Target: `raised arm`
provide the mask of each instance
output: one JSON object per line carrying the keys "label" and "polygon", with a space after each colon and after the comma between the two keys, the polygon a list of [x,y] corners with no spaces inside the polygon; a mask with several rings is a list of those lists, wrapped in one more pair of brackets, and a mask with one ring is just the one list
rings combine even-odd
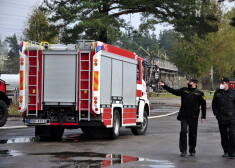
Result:
{"label": "raised arm", "polygon": [[168,87],[170,86],[165,85],[165,83],[161,82],[159,82],[160,87],[161,86],[167,91],[177,96],[181,96],[182,94],[182,93],[181,89],[175,89]]}

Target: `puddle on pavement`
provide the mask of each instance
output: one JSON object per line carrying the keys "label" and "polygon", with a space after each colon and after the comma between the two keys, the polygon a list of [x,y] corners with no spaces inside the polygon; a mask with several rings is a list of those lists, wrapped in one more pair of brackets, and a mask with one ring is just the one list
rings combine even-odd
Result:
{"label": "puddle on pavement", "polygon": [[[98,168],[111,167],[109,166],[124,164],[130,162],[139,162],[136,164],[143,166],[154,168],[172,168],[176,166],[171,162],[167,160],[151,160],[149,159],[130,156],[118,154],[107,154],[103,153],[85,152],[73,152],[39,153],[31,153],[25,154],[19,151],[15,150],[0,150],[0,158],[2,157],[6,157],[29,156],[29,155],[38,156],[47,155],[52,156],[51,162],[55,163],[57,166],[55,167],[81,167]],[[23,143],[38,142],[35,137],[23,137],[19,138],[14,138],[7,140],[0,140],[0,144]],[[76,135],[69,136],[65,136],[62,138],[62,142],[75,142],[80,141],[82,135],[84,134],[78,134]]]}
{"label": "puddle on pavement", "polygon": [[59,153],[42,153],[30,154],[33,155],[48,155],[53,156],[52,160],[50,161],[53,162],[59,165],[59,167],[68,167],[73,166],[80,167],[99,168],[107,167],[118,164],[122,164],[130,162],[135,162],[139,161],[139,158],[125,155],[115,154],[93,153],[95,152],[63,152]]}
{"label": "puddle on pavement", "polygon": [[24,154],[19,151],[15,150],[0,150],[0,157],[9,157],[26,156],[24,155],[31,156],[49,156],[53,157],[49,160],[57,166],[54,167],[80,167],[99,168],[103,168],[118,165],[122,165],[131,162],[139,162],[134,165],[154,168],[174,168],[175,166],[173,163],[167,160],[153,160],[131,156],[118,154],[107,154],[103,153],[87,152],[66,152],[44,153],[32,153]]}
{"label": "puddle on pavement", "polygon": [[86,135],[84,136],[84,134],[75,134],[77,135],[63,136],[62,141],[65,142],[77,142],[82,139],[80,138],[83,137],[87,136]]}
{"label": "puddle on pavement", "polygon": [[[0,140],[0,144],[5,144],[20,143],[24,143],[41,142],[55,142],[56,140],[51,139],[53,140],[48,139],[44,140],[41,140],[35,137],[22,137],[18,138],[6,139]],[[64,142],[77,142],[85,139],[89,139],[89,137],[83,134],[76,134],[78,135],[67,136],[63,136],[61,140],[59,140],[57,141]]]}
{"label": "puddle on pavement", "polygon": [[16,156],[23,156],[24,154],[19,151],[15,150],[0,150],[0,158],[3,157]]}
{"label": "puddle on pavement", "polygon": [[0,140],[0,144],[4,144],[19,143],[23,143],[36,142],[36,138],[34,137],[22,137],[20,138],[14,138],[6,140],[7,139],[3,140]]}
{"label": "puddle on pavement", "polygon": [[24,143],[41,142],[53,142],[57,141],[62,142],[75,142],[87,140],[92,139],[92,137],[86,134],[77,134],[75,135],[69,135],[63,136],[61,140],[46,139],[42,140],[39,139],[35,137],[21,137],[17,138],[7,139],[0,140],[0,144],[4,144],[19,143]]}

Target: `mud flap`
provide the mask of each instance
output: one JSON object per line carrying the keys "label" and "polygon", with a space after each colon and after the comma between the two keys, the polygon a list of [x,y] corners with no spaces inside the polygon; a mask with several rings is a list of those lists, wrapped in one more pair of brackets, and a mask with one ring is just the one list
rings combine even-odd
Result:
{"label": "mud flap", "polygon": [[137,118],[137,122],[141,122],[142,124],[143,120],[143,116],[144,112],[145,102],[144,100],[140,100],[139,102],[138,109],[138,116],[140,117]]}

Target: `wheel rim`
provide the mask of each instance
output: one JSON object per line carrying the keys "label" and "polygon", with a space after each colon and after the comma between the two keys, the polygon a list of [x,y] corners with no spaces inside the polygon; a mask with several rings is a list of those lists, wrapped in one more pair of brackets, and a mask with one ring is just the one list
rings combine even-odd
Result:
{"label": "wheel rim", "polygon": [[147,126],[148,121],[146,115],[144,115],[143,123],[141,125],[141,131],[145,130]]}

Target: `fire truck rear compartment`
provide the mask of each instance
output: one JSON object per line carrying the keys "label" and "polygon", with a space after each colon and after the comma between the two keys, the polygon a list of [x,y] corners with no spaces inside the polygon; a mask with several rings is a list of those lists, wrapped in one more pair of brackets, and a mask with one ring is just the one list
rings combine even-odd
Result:
{"label": "fire truck rear compartment", "polygon": [[43,103],[45,106],[49,105],[74,105],[76,101],[76,68],[77,70],[76,61],[77,55],[76,51],[59,51],[61,52],[55,51],[45,51],[43,57],[44,55],[44,63],[43,94]]}

